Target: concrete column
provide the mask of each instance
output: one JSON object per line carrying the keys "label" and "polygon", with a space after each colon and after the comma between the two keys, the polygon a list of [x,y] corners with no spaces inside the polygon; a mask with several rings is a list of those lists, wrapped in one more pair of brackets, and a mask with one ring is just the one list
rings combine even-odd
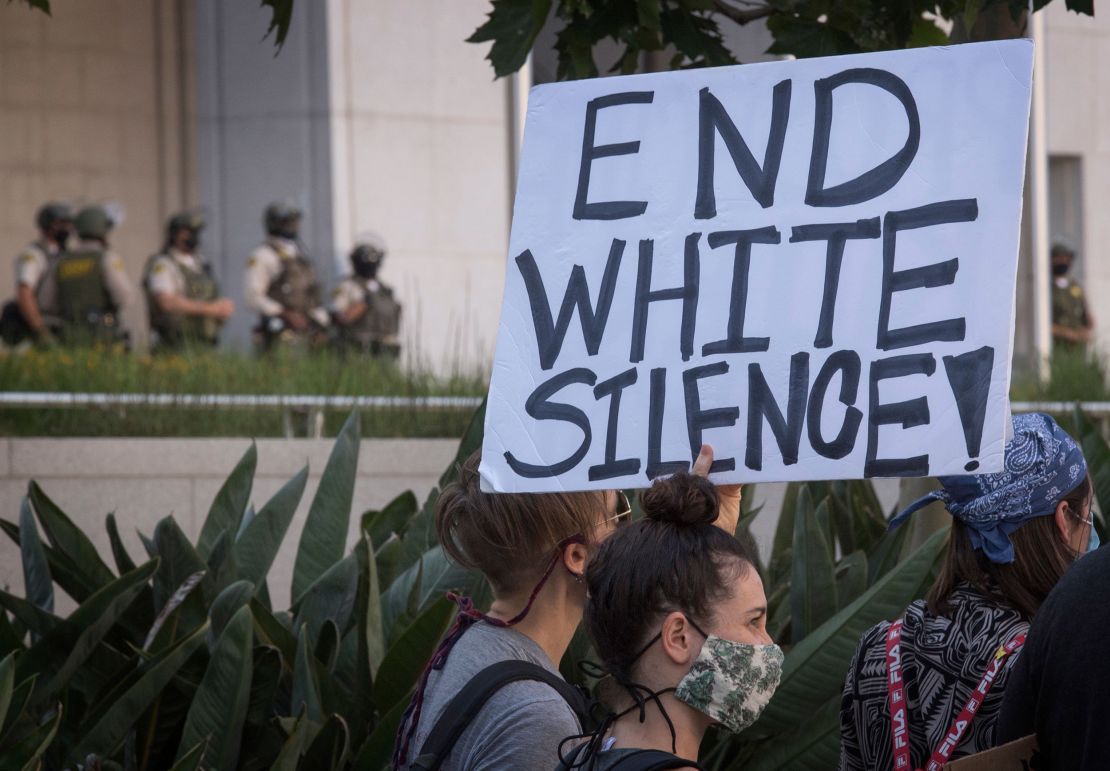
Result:
{"label": "concrete column", "polygon": [[229,344],[243,347],[249,344],[249,331],[257,319],[243,307],[244,270],[249,253],[264,237],[262,218],[264,207],[273,200],[291,199],[304,209],[301,236],[324,284],[332,282],[335,247],[332,214],[333,163],[328,68],[328,2],[297,2],[287,40],[279,54],[272,39],[264,37],[270,19],[268,11],[253,3],[195,0],[197,67],[197,162],[201,202],[208,212],[209,225],[201,246],[211,260],[224,290],[240,307],[228,326],[225,338]]}

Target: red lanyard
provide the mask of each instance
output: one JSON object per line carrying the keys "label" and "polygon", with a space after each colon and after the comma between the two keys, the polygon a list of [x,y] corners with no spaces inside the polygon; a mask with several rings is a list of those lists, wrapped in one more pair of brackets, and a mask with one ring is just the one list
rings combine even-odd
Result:
{"label": "red lanyard", "polygon": [[[888,678],[888,704],[892,725],[893,767],[895,771],[911,771],[912,767],[910,755],[909,730],[901,665],[900,644],[902,619],[891,624],[886,637],[886,655]],[[998,648],[979,683],[952,724],[940,745],[933,752],[923,771],[940,771],[947,762],[988,694],[1006,658],[1021,647],[1027,637],[1023,632]]]}

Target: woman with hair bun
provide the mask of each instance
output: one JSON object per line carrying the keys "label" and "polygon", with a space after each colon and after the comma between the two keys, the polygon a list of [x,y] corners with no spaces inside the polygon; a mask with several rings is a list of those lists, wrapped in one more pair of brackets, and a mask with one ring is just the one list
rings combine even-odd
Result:
{"label": "woman with hair bun", "polygon": [[699,745],[708,727],[717,723],[730,732],[739,732],[755,721],[778,685],[784,654],[766,633],[766,601],[763,586],[750,551],[737,539],[717,525],[718,492],[706,479],[683,472],[657,482],[639,498],[646,517],[615,532],[600,546],[587,565],[585,627],[611,681],[603,683],[604,700],[610,711],[598,730],[577,747],[569,746],[580,737],[568,737],[560,749],[562,767],[602,771],[628,769],[696,769]]}

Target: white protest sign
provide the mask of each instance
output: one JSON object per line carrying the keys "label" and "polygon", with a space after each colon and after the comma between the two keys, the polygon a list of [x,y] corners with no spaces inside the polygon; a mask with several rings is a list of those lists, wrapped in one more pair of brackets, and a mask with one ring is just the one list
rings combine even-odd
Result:
{"label": "white protest sign", "polygon": [[652,477],[688,467],[703,441],[715,447],[714,479],[721,482],[938,475],[1001,470],[1007,421],[1016,270],[1032,65],[1032,42],[1010,41],[589,80],[535,87],[530,94],[510,243],[505,293],[487,410],[481,472],[484,489],[509,492],[646,486]]}

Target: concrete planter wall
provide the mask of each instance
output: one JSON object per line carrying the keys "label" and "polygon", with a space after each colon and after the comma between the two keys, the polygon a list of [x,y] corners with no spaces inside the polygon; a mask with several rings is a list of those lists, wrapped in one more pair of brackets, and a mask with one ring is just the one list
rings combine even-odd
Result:
{"label": "concrete planter wall", "polygon": [[[35,479],[52,499],[89,535],[111,565],[110,546],[104,524],[105,516],[114,510],[128,550],[138,563],[146,556],[136,532],[150,535],[159,520],[171,513],[190,539],[195,539],[218,489],[251,442],[247,439],[28,439],[0,439],[0,498],[3,517],[15,522],[28,480]],[[405,489],[412,489],[421,501],[455,454],[457,439],[380,439],[362,441],[349,540],[353,544],[359,512],[382,506]],[[287,607],[295,551],[307,512],[332,445],[332,440],[258,440],[258,465],[251,500],[258,508],[307,462],[311,471],[306,492],[268,580],[275,607]],[[7,537],[0,537],[0,583],[22,595],[23,582],[18,549]]]}

